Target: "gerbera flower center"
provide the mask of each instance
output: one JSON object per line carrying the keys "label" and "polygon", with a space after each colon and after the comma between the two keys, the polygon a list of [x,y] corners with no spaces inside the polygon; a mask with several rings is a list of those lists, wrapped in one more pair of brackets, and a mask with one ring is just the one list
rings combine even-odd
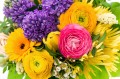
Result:
{"label": "gerbera flower center", "polygon": [[20,48],[23,49],[24,49],[25,45],[26,44],[21,44]]}

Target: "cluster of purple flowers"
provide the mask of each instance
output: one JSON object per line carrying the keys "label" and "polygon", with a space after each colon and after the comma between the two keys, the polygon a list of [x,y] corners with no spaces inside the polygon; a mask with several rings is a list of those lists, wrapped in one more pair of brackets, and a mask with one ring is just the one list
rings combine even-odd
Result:
{"label": "cluster of purple flowers", "polygon": [[35,3],[30,0],[18,0],[16,1],[12,4],[11,8],[10,8],[6,6],[4,8],[4,14],[7,15],[5,16],[10,18],[14,21],[13,22],[17,23],[19,27],[21,27],[24,31],[24,35],[29,39],[33,41],[42,41],[43,37],[46,37],[48,33],[53,32],[51,31],[56,31],[57,29],[57,24],[59,23],[58,21],[58,17],[59,17],[61,13],[65,12],[70,6],[72,4],[73,0],[43,0],[41,5],[42,6],[42,10],[40,10],[37,8],[35,8],[35,9],[31,11],[30,9],[36,6]]}
{"label": "cluster of purple flowers", "polygon": [[7,18],[11,18],[13,22],[17,23],[20,28],[22,25],[22,21],[24,17],[25,17],[27,12],[28,12],[28,9],[33,8],[31,7],[35,6],[35,4],[29,0],[20,0],[16,1],[10,1],[12,2],[12,6],[11,7],[7,6],[4,7],[4,13]]}

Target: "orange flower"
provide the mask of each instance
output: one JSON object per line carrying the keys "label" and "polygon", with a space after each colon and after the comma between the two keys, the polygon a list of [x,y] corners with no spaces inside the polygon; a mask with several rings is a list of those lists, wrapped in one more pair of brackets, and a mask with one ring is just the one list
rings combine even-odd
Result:
{"label": "orange flower", "polygon": [[7,42],[7,44],[5,46],[5,50],[8,56],[9,56],[9,60],[11,61],[14,60],[19,61],[29,52],[31,47],[33,47],[35,43],[33,42],[31,42],[24,36],[23,31],[20,27],[19,29],[17,29],[9,35]]}
{"label": "orange flower", "polygon": [[86,28],[89,32],[93,32],[93,31],[95,27],[97,22],[97,18],[96,13],[94,10],[94,8],[93,8],[91,3],[93,2],[87,3],[87,0],[85,2],[84,0],[81,2],[74,2],[71,6],[65,13],[61,14],[60,19],[59,17],[60,23],[58,26],[59,30],[63,29],[66,25],[74,23],[78,24]]}

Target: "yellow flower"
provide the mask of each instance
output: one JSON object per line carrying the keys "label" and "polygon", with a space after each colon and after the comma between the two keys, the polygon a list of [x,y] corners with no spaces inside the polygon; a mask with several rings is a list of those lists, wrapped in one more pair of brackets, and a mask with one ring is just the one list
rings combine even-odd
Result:
{"label": "yellow flower", "polygon": [[100,34],[101,37],[103,35],[105,31],[109,30],[111,28],[112,24],[105,24],[99,23],[96,27],[94,31],[93,32],[95,35]]}
{"label": "yellow flower", "polygon": [[30,47],[31,49],[35,43],[34,42],[30,42],[25,36],[24,37],[23,30],[19,28],[20,29],[17,29],[9,35],[7,42],[7,44],[5,46],[5,50],[8,56],[9,56],[9,60],[11,61],[14,60],[19,61],[30,51]]}
{"label": "yellow flower", "polygon": [[53,61],[53,57],[49,55],[49,53],[45,50],[41,50],[40,52],[36,51],[34,51],[34,52],[29,54],[26,56],[25,57],[23,60],[23,66],[25,71],[31,79],[47,79],[51,76],[51,72]]}
{"label": "yellow flower", "polygon": [[104,40],[104,45],[108,48],[119,50],[120,50],[120,31],[118,31],[118,28],[114,29],[110,28],[112,29],[110,29],[107,31],[107,35],[105,41]]}
{"label": "yellow flower", "polygon": [[56,51],[58,48],[58,44],[59,36],[60,32],[58,31],[54,31],[56,32],[50,32],[48,35],[47,39],[45,41],[45,37],[43,40],[43,43],[47,45],[48,48],[54,51]]}
{"label": "yellow flower", "polygon": [[91,2],[92,4],[92,1],[88,3],[87,4],[87,0],[83,0],[82,2],[77,2],[77,1],[73,3],[69,9],[64,13],[60,15],[59,20],[60,20],[60,24],[58,26],[59,30],[63,29],[67,24],[75,23],[80,25],[84,27],[90,32],[92,32],[93,31],[95,27],[97,22],[97,18],[96,13],[94,9],[94,7],[93,9]]}

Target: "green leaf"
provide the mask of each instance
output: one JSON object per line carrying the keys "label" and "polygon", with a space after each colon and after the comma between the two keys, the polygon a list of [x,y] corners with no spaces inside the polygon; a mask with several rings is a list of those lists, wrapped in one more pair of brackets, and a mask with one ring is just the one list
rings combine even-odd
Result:
{"label": "green leaf", "polygon": [[31,79],[26,73],[25,75],[25,79]]}
{"label": "green leaf", "polygon": [[103,49],[105,48],[104,44],[102,44],[100,48]]}
{"label": "green leaf", "polygon": [[45,49],[48,51],[50,55],[54,57],[58,55],[58,53],[53,51],[46,46],[45,45]]}
{"label": "green leaf", "polygon": [[94,71],[96,75],[91,74],[92,78],[93,79],[109,79],[109,76],[105,67],[103,66],[99,66],[99,68],[103,71],[98,70],[97,68],[93,67],[92,68]]}
{"label": "green leaf", "polygon": [[97,50],[94,46],[92,50],[92,54],[94,57]]}
{"label": "green leaf", "polygon": [[3,73],[5,73],[7,69],[7,64],[3,69]]}
{"label": "green leaf", "polygon": [[113,24],[112,27],[113,29],[118,28],[119,31],[120,29],[120,24]]}
{"label": "green leaf", "polygon": [[103,35],[99,40],[99,43],[103,42],[105,40],[107,33],[105,31]]}
{"label": "green leaf", "polygon": [[79,79],[86,79],[84,75],[85,74],[79,74]]}
{"label": "green leaf", "polygon": [[120,3],[116,2],[112,2],[111,4],[111,8],[114,8],[120,6]]}
{"label": "green leaf", "polygon": [[79,66],[83,72],[84,67],[82,62],[81,62],[78,64],[76,65]]}
{"label": "green leaf", "polygon": [[16,71],[16,67],[14,66],[11,68],[10,69],[8,75],[8,79],[22,79],[23,78],[24,74],[19,75]]}
{"label": "green leaf", "polygon": [[93,6],[97,6],[101,5],[102,2],[106,2],[106,0],[94,0],[93,2]]}
{"label": "green leaf", "polygon": [[106,2],[102,2],[101,5],[105,7],[109,7],[110,9],[111,5],[110,4]]}
{"label": "green leaf", "polygon": [[[93,79],[109,79],[109,76],[104,66],[100,66],[98,67],[102,70],[101,71],[96,68],[92,66],[91,66],[93,70],[96,75],[93,75],[91,72],[90,74],[92,78]],[[79,79],[86,79],[84,75],[85,74],[81,74],[80,72],[79,77]]]}
{"label": "green leaf", "polygon": [[34,2],[38,7],[39,3],[38,0],[34,0]]}
{"label": "green leaf", "polygon": [[112,8],[111,7],[111,12],[115,15],[116,15],[117,20],[118,20],[119,25],[120,23],[120,13],[119,15],[120,11],[120,6]]}
{"label": "green leaf", "polygon": [[37,51],[40,51],[45,47],[43,43],[42,45],[38,46],[35,47]]}
{"label": "green leaf", "polygon": [[56,57],[54,55],[55,62],[56,60],[57,65],[60,65]]}
{"label": "green leaf", "polygon": [[92,35],[92,41],[95,41],[99,39],[100,35],[100,34],[96,35]]}

